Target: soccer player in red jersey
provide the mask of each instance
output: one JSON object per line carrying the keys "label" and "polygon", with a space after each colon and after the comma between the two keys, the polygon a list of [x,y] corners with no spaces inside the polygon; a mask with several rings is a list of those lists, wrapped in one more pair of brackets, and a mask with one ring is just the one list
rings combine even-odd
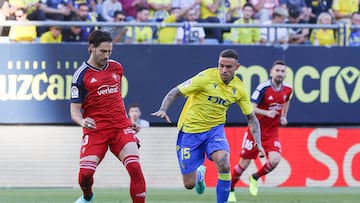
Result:
{"label": "soccer player in red jersey", "polygon": [[112,51],[112,39],[109,33],[97,30],[90,34],[88,41],[89,58],[76,71],[73,76],[72,83],[72,89],[70,109],[72,120],[83,128],[83,140],[80,152],[80,167],[78,175],[78,182],[84,194],[74,203],[81,203],[92,202],[94,198],[92,189],[94,173],[98,165],[104,157],[108,149],[121,161],[128,172],[130,177],[130,193],[133,203],[145,203],[146,186],[139,159],[138,140],[135,135],[140,129],[136,124],[133,124],[127,116],[121,93],[121,81],[123,73],[123,67],[119,62],[109,59]]}
{"label": "soccer player in red jersey", "polygon": [[[287,126],[287,115],[289,107],[289,100],[292,93],[292,87],[283,82],[286,75],[286,65],[284,61],[278,60],[274,62],[270,71],[271,79],[258,85],[251,97],[251,101],[254,107],[254,111],[260,123],[261,134],[261,138],[264,149],[265,149],[267,161],[260,170],[250,176],[249,181],[249,191],[251,195],[256,196],[258,191],[257,180],[261,177],[271,172],[278,164],[281,158],[281,146],[278,134],[279,125]],[[258,155],[258,151],[254,146],[254,140],[249,129],[245,133],[239,162],[234,168],[232,172],[231,191],[228,200],[230,202],[236,201],[234,191],[235,185],[238,181],[243,173],[249,165],[252,159],[256,159]]]}

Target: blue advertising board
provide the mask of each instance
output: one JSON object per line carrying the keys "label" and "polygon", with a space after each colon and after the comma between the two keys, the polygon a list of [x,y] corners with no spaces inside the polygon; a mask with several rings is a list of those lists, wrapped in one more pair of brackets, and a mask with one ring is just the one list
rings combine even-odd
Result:
{"label": "blue advertising board", "polygon": [[[280,59],[287,61],[288,71],[286,82],[293,86],[294,91],[288,117],[289,124],[309,125],[314,124],[355,124],[360,124],[360,61],[359,54],[360,48],[352,47],[289,47],[257,46],[234,46],[224,45],[212,46],[188,45],[184,46],[172,45],[115,45],[111,58],[121,62],[125,69],[122,87],[126,106],[133,102],[141,104],[142,117],[153,123],[161,123],[165,121],[149,115],[159,108],[163,97],[170,89],[204,69],[217,66],[218,55],[223,49],[232,48],[239,52],[241,67],[236,74],[243,80],[249,93],[253,91],[257,84],[269,78],[269,69],[273,61]],[[0,44],[0,123],[21,124],[72,124],[69,113],[69,104],[72,75],[76,69],[88,57],[87,44]],[[229,110],[227,117],[229,123],[245,125],[246,121],[238,106],[234,105]],[[178,99],[168,111],[173,122],[176,122],[185,99]]]}

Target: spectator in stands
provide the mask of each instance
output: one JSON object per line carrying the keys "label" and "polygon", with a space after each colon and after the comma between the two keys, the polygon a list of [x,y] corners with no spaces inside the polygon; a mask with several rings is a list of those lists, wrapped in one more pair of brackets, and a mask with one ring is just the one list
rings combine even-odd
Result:
{"label": "spectator in stands", "polygon": [[[118,25],[116,26],[111,26],[113,27],[106,26],[101,29],[104,31],[109,32],[113,40],[113,43],[125,43],[127,40],[127,36],[126,34],[128,30],[128,28],[123,26]],[[114,14],[114,22],[116,22],[121,23],[125,21],[126,17],[124,11],[115,11]]]}
{"label": "spectator in stands", "polygon": [[45,12],[46,18],[48,20],[56,20],[60,21],[69,20],[71,19],[71,12],[68,6],[68,4],[67,0],[40,0],[41,4],[42,4],[40,8]]}
{"label": "spectator in stands", "polygon": [[[10,5],[8,1],[6,0],[0,0],[0,22],[5,21],[10,19]],[[10,28],[8,27],[6,27],[0,26],[0,36],[8,36],[8,33]]]}
{"label": "spectator in stands", "polygon": [[311,23],[316,24],[317,18],[322,12],[328,12],[333,15],[333,13],[332,8],[331,10],[333,0],[306,0],[307,7],[310,9],[310,16],[309,23]]}
{"label": "spectator in stands", "polygon": [[[220,19],[218,18],[217,13],[219,11],[221,4],[222,0],[202,0],[200,6],[200,20],[201,22],[210,23],[220,23]],[[209,38],[214,38],[218,40],[221,44],[223,42],[222,35],[222,29],[220,28],[205,28],[206,36]]]}
{"label": "spectator in stands", "polygon": [[229,7],[226,7],[226,20],[228,23],[232,23],[241,18],[242,18],[243,14],[242,12],[243,8],[243,7],[247,1],[243,0],[228,0],[229,4]]}
{"label": "spectator in stands", "polygon": [[[260,32],[259,28],[250,28],[252,27],[246,28],[238,28],[232,27],[230,30],[229,37],[223,37],[225,38],[229,41],[234,44],[257,44],[259,43],[261,39]],[[255,23],[253,19],[252,18],[254,13],[254,9],[252,5],[253,4],[247,3],[243,6],[243,18],[239,19],[234,22],[234,24],[253,24]]]}
{"label": "spectator in stands", "polygon": [[133,103],[129,105],[128,111],[128,115],[133,123],[135,123],[142,128],[149,127],[150,127],[150,125],[149,121],[142,119],[141,116],[142,114],[140,109],[140,105],[135,103]]}
{"label": "spectator in stands", "polygon": [[262,23],[271,19],[272,18],[274,9],[279,6],[279,1],[277,0],[248,0],[248,2],[252,4],[254,8],[255,12],[255,19],[259,20],[260,22],[261,23]]}
{"label": "spectator in stands", "polygon": [[[62,41],[65,42],[87,42],[87,38],[85,38],[84,30],[83,30],[81,26],[73,25],[70,26],[65,28],[64,28],[62,32]],[[75,17],[71,20],[74,21],[79,21],[81,20],[77,17]]]}
{"label": "spectator in stands", "polygon": [[[9,40],[13,42],[33,42],[36,38],[37,37],[36,26],[30,25],[15,25],[10,27],[9,36]],[[28,21],[27,16],[27,10],[24,8],[17,8],[14,13],[15,17],[16,17],[16,21],[21,21],[23,22]]]}
{"label": "spectator in stands", "polygon": [[[194,0],[193,3],[184,8],[180,9],[179,7],[173,7],[170,11],[170,15],[166,18],[165,18],[163,22],[166,23],[173,23],[181,21],[182,17],[191,9],[196,13],[196,11],[194,8],[200,4],[201,0]],[[177,28],[175,27],[160,27],[158,33],[158,42],[161,44],[173,44],[176,42]]]}
{"label": "spectator in stands", "polygon": [[[310,40],[311,44],[317,46],[317,45],[324,46],[332,46],[336,45],[335,33],[333,29],[325,28],[321,28],[317,29],[313,29],[311,32],[310,36]],[[318,25],[329,25],[333,23],[332,17],[328,12],[324,12],[319,15],[317,22]]]}
{"label": "spectator in stands", "polygon": [[117,0],[105,0],[102,5],[102,14],[101,12],[102,17],[105,21],[112,22],[114,20],[113,17],[115,11],[118,10],[122,10],[122,4]]}
{"label": "spectator in stands", "polygon": [[[127,34],[127,38],[129,38],[125,41],[128,43],[136,43],[134,44],[141,43],[152,43],[153,35],[153,29],[149,26],[129,26],[128,29]],[[133,22],[144,23],[149,22],[149,9],[144,7],[139,7],[137,11],[137,16],[135,21]]]}
{"label": "spectator in stands", "polygon": [[[39,21],[45,21],[46,19],[45,12],[41,9],[41,5],[39,2],[39,0],[9,0],[12,10],[14,10],[17,8],[25,8],[27,11],[27,18],[32,21],[34,20]],[[44,26],[38,26],[36,27],[37,31],[37,36],[39,36],[43,33],[47,31],[47,28]]]}
{"label": "spectator in stands", "polygon": [[130,21],[135,19],[138,7],[148,7],[147,0],[120,0],[121,3],[126,17],[126,21]]}
{"label": "spectator in stands", "polygon": [[348,24],[352,23],[351,22],[351,17],[354,12],[358,12],[359,10],[359,0],[334,0],[332,6],[332,10],[333,10],[336,22]]}
{"label": "spectator in stands", "polygon": [[79,9],[80,5],[86,4],[89,9],[89,12],[93,12],[92,16],[93,15],[96,15],[96,10],[97,4],[95,0],[68,0],[69,2],[68,7],[69,5],[69,9],[75,14]]}
{"label": "spectator in stands", "polygon": [[[89,12],[90,10],[88,4],[84,3],[78,5],[78,9],[76,11],[77,18],[81,21],[90,22],[97,22],[97,17],[95,13],[93,12]],[[92,31],[98,29],[97,26],[82,26],[82,28],[84,35],[84,39],[88,39],[88,37]]]}
{"label": "spectator in stands", "polygon": [[[349,46],[360,46],[360,29],[354,29],[356,28],[352,29],[351,30],[349,38]],[[360,13],[358,12],[356,12],[352,14],[351,22],[353,26],[360,26]]]}
{"label": "spectator in stands", "polygon": [[182,27],[177,28],[177,43],[180,44],[204,44],[205,34],[204,28],[202,27],[196,27],[196,22],[197,24],[195,10],[190,9],[185,15],[185,17],[184,26]]}
{"label": "spectator in stands", "polygon": [[[173,9],[175,7],[179,7],[181,9],[187,8],[188,7],[196,1],[194,0],[172,0],[172,5]],[[198,20],[200,17],[200,5],[201,4],[197,5],[193,8],[195,11],[197,18]]]}
{"label": "spectator in stands", "polygon": [[[261,28],[260,33],[261,31],[261,43],[268,44],[278,44],[276,43],[283,44],[287,44],[288,42],[289,37],[287,28]],[[272,16],[272,20],[266,21],[262,24],[264,25],[281,24],[285,23],[286,18],[288,17],[288,10],[282,7],[277,7],[274,11]]]}
{"label": "spectator in stands", "polygon": [[169,12],[172,7],[171,0],[147,0],[147,2],[149,6],[149,18],[150,20],[160,22],[164,20],[169,14],[168,12]]}
{"label": "spectator in stands", "polygon": [[62,33],[62,27],[58,26],[51,26],[49,30],[41,35],[40,38],[39,42],[42,43],[61,43],[62,41],[62,36],[61,31]]}
{"label": "spectator in stands", "polygon": [[[299,28],[293,27],[295,28],[289,28],[289,44],[304,44],[308,42],[309,28],[303,28],[297,27]],[[306,24],[307,22],[303,19],[300,18],[300,12],[298,7],[296,6],[290,5],[288,8],[289,17],[288,18],[287,24],[295,25],[300,24]]]}
{"label": "spectator in stands", "polygon": [[300,12],[300,18],[308,22],[310,18],[310,8],[307,7],[305,0],[279,0],[280,6],[282,6],[287,9],[292,6],[296,6],[297,8]]}

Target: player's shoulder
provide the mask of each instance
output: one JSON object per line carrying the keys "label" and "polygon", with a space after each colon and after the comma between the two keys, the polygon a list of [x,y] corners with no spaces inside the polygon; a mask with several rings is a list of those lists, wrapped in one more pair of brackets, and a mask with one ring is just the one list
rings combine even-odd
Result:
{"label": "player's shoulder", "polygon": [[204,77],[210,77],[216,75],[218,73],[217,70],[218,72],[217,68],[207,68],[203,70],[198,73],[197,76]]}
{"label": "player's shoulder", "polygon": [[108,63],[109,68],[117,68],[122,70],[123,68],[122,64],[119,62],[115,60],[111,59],[110,60],[109,58]]}
{"label": "player's shoulder", "polygon": [[286,88],[292,89],[292,87],[289,83],[283,82],[283,86]]}
{"label": "player's shoulder", "polygon": [[78,67],[73,75],[72,81],[73,83],[79,79],[79,78],[83,76],[85,72],[89,69],[89,65],[88,64],[84,62],[83,64]]}
{"label": "player's shoulder", "polygon": [[268,88],[271,87],[271,82],[272,81],[268,80],[264,82],[263,82],[258,85],[256,89],[259,90],[263,90]]}
{"label": "player's shoulder", "polygon": [[109,59],[108,62],[111,66],[112,65],[121,66],[122,68],[122,64],[119,62],[113,59]]}

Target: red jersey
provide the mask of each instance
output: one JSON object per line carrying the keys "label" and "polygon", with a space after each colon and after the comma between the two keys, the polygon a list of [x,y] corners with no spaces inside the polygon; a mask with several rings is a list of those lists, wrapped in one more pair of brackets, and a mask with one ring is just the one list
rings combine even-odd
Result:
{"label": "red jersey", "polygon": [[121,81],[123,73],[123,68],[121,64],[113,60],[109,60],[105,68],[101,70],[93,67],[88,63],[84,63],[77,69],[72,78],[72,86],[71,103],[82,103],[83,117],[89,117],[95,120],[98,129],[115,128],[123,128],[131,126],[131,122],[127,115],[121,93]]}
{"label": "red jersey", "polygon": [[271,80],[262,83],[258,85],[256,89],[253,93],[251,97],[251,102],[256,103],[258,108],[266,110],[272,110],[280,112],[275,118],[271,118],[266,116],[257,115],[260,125],[261,131],[262,136],[266,136],[267,134],[275,131],[277,132],[280,124],[280,120],[283,104],[289,101],[290,97],[292,93],[292,87],[283,82],[281,89],[277,89],[272,85]]}

